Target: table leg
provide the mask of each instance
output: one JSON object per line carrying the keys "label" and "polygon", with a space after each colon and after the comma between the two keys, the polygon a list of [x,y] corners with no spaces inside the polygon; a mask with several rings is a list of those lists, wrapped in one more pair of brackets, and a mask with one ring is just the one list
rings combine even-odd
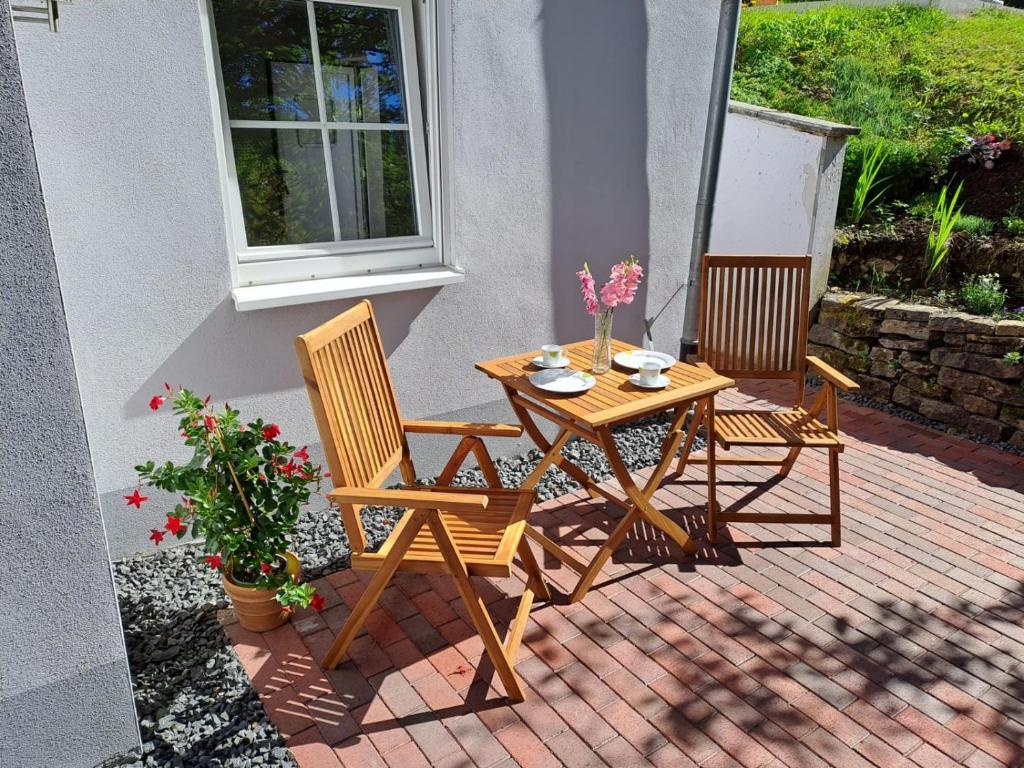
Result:
{"label": "table leg", "polygon": [[[514,399],[514,390],[504,387],[510,403],[527,433],[540,450],[544,452],[542,459],[520,487],[525,490],[533,490],[550,466],[554,464],[562,468],[563,461],[581,473],[583,472],[561,457],[560,452],[571,435],[566,429],[561,430],[553,443],[546,439],[534,420],[531,413],[517,404]],[[534,526],[527,524],[524,534],[565,565],[578,573],[584,573],[587,565],[559,545]]]}
{"label": "table leg", "polygon": [[621,544],[630,530],[638,520],[645,519],[653,526],[661,530],[674,541],[688,554],[693,554],[697,549],[684,530],[650,503],[650,499],[661,483],[684,435],[680,430],[688,408],[680,407],[662,445],[662,457],[642,490],[635,483],[616,446],[610,429],[606,427],[597,429],[602,445],[618,481],[632,503],[625,516],[606,541],[588,567],[569,599],[573,602],[581,600],[589,590],[598,574],[612,554]]}

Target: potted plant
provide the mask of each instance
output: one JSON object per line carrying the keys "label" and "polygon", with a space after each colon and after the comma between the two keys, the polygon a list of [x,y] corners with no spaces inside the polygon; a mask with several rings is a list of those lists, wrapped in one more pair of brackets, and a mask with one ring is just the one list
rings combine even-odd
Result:
{"label": "potted plant", "polygon": [[[184,495],[162,529],[152,529],[150,537],[158,546],[167,534],[182,539],[188,532],[205,540],[205,564],[221,572],[225,589],[230,597],[241,625],[253,631],[265,631],[281,625],[295,606],[323,609],[323,599],[311,585],[300,583],[300,563],[287,549],[300,509],[323,478],[321,467],[311,464],[306,447],[298,449],[279,439],[280,428],[259,419],[242,424],[238,412],[228,405],[216,412],[210,402],[183,388],[175,392],[166,384],[167,394],[153,397],[149,406],[156,411],[169,399],[176,414],[180,415],[179,433],[194,453],[188,462],[180,464],[168,461],[158,466],[152,460],[136,467],[141,484]],[[126,502],[139,508],[148,499],[137,488]]]}

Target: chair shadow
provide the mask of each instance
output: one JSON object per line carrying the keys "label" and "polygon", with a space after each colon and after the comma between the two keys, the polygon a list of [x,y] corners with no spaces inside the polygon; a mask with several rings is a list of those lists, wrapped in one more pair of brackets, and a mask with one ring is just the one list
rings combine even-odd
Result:
{"label": "chair shadow", "polygon": [[[716,548],[727,546],[736,550],[747,549],[828,548],[832,546],[830,542],[810,539],[794,540],[790,539],[745,541],[735,541],[732,537],[727,523],[721,523],[718,527],[718,541],[712,546]],[[774,474],[773,476],[763,480],[716,480],[716,486],[754,486],[751,490],[729,504],[721,507],[720,513],[729,513],[742,511],[754,501],[773,490],[787,479]],[[680,485],[704,485],[704,480],[699,478],[687,479],[677,476],[671,480]]]}

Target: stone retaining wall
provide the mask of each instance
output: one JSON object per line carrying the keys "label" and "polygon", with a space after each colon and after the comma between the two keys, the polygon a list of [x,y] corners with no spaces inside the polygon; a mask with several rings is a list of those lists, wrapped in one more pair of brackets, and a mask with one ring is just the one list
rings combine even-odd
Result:
{"label": "stone retaining wall", "polygon": [[997,320],[925,305],[912,304],[881,296],[830,291],[822,300],[817,319],[809,332],[810,351],[859,381],[864,396],[878,401],[892,403],[974,435],[1024,448],[1024,362],[1015,364],[1004,359],[1007,352],[1024,352],[1024,321]]}

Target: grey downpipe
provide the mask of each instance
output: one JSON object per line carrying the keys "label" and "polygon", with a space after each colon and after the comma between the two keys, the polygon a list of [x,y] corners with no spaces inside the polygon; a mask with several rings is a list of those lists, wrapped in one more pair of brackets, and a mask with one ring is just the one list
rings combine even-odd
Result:
{"label": "grey downpipe", "polygon": [[697,348],[698,315],[702,257],[708,250],[726,118],[728,113],[731,83],[739,24],[741,0],[722,0],[712,77],[712,83],[700,176],[685,298],[683,331],[680,348],[680,357],[695,353]]}

